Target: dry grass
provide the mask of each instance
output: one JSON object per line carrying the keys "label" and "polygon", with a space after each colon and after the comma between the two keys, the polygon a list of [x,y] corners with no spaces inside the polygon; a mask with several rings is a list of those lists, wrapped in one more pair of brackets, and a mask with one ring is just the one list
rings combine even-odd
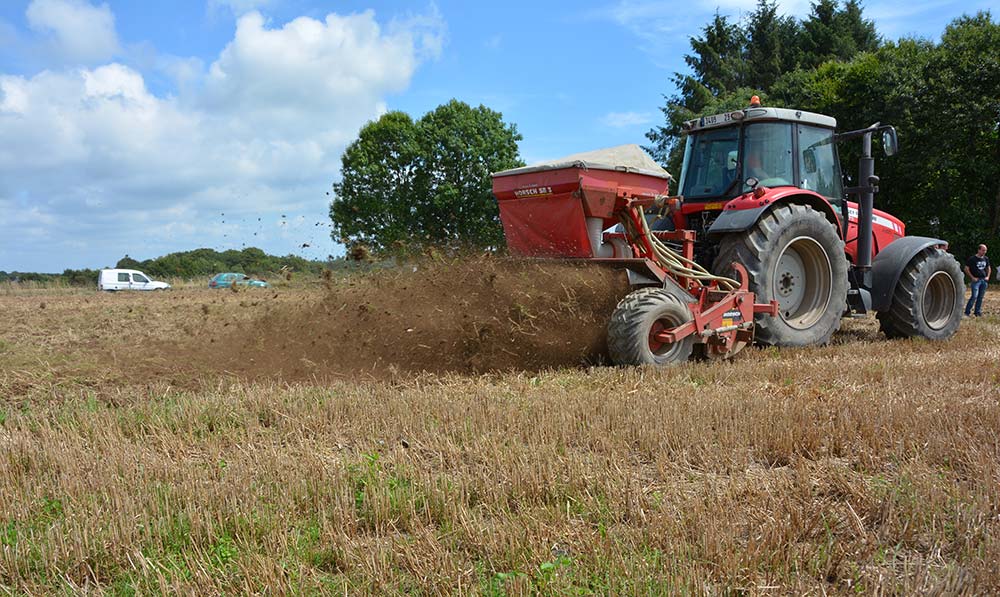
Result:
{"label": "dry grass", "polygon": [[965,322],[956,339],[946,343],[883,340],[872,320],[849,321],[832,346],[800,350],[749,350],[729,363],[695,363],[668,370],[592,368],[478,375],[409,375],[391,379],[288,384],[278,379],[249,382],[222,371],[178,380],[171,376],[137,377],[107,356],[135,350],[141,339],[188,334],[207,306],[219,322],[249,326],[260,313],[314,297],[308,289],[255,295],[190,289],[152,296],[61,292],[0,294],[5,323],[0,333],[0,593],[104,592],[123,595],[161,593],[533,594],[980,594],[1000,591],[1000,322],[997,293],[987,294],[989,316]]}

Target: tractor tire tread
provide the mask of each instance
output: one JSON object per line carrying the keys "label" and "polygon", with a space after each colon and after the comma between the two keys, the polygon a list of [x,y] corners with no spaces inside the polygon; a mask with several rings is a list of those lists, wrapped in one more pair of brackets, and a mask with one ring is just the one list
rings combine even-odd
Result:
{"label": "tractor tire tread", "polygon": [[753,227],[744,232],[727,235],[720,243],[719,251],[712,268],[714,272],[725,275],[730,272],[729,264],[733,261],[740,262],[748,271],[750,288],[760,302],[772,300],[772,292],[765,288],[769,280],[766,269],[773,269],[772,259],[776,259],[783,247],[778,246],[782,236],[792,227],[799,226],[810,228],[820,234],[815,236],[829,256],[832,276],[831,301],[828,311],[816,324],[805,330],[791,328],[778,316],[759,314],[755,320],[755,343],[782,346],[802,346],[828,343],[834,332],[839,330],[843,309],[838,306],[841,302],[846,309],[847,283],[847,264],[843,242],[833,224],[822,214],[809,206],[796,204],[783,204],[775,207],[761,217]]}
{"label": "tractor tire tread", "polygon": [[[922,252],[912,259],[903,270],[894,290],[889,309],[876,313],[882,332],[890,339],[917,337],[937,340],[950,338],[959,327],[964,296],[964,283],[960,266],[953,256],[940,249],[932,248]],[[946,271],[955,283],[956,295],[952,310],[952,314],[947,324],[938,330],[932,330],[923,319],[922,298],[923,285],[932,274],[940,271]]]}
{"label": "tractor tire tread", "polygon": [[646,287],[633,291],[619,302],[609,321],[607,341],[609,355],[614,363],[621,365],[641,365],[645,364],[660,365],[686,361],[691,355],[693,348],[693,337],[689,336],[679,342],[678,350],[668,359],[658,359],[648,348],[648,330],[653,321],[646,321],[655,314],[671,313],[685,321],[692,319],[690,311],[685,303],[665,289],[658,287]]}

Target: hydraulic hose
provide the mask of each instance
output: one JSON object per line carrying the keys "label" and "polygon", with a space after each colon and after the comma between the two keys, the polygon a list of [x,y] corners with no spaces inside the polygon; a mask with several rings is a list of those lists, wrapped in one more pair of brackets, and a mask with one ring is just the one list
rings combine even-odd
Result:
{"label": "hydraulic hose", "polygon": [[[739,288],[739,283],[731,278],[716,275],[709,272],[699,264],[682,256],[653,235],[641,210],[639,210],[636,219],[642,229],[636,229],[635,221],[626,213],[622,213],[619,218],[625,231],[626,235],[633,244],[637,244],[637,239],[646,238],[653,252],[653,260],[665,271],[675,276],[695,279],[706,284],[715,281],[720,288],[728,290],[735,290]],[[637,209],[630,206],[629,211]]]}

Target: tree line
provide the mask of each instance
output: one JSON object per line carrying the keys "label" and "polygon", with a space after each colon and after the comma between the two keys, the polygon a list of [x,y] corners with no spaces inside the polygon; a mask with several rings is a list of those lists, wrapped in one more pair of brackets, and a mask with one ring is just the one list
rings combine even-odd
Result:
{"label": "tree line", "polygon": [[297,255],[273,256],[256,247],[248,247],[241,250],[227,250],[221,252],[206,248],[202,248],[189,251],[171,253],[160,257],[140,261],[133,259],[127,255],[117,262],[115,268],[138,269],[154,277],[169,277],[192,278],[212,275],[222,272],[236,272],[262,277],[281,271],[288,271],[319,274],[326,265],[326,262],[306,259]]}
{"label": "tree line", "polygon": [[[227,250],[221,252],[207,248],[172,253],[159,257],[139,261],[126,255],[115,264],[116,268],[140,270],[154,278],[194,278],[211,276],[223,272],[238,272],[263,277],[283,272],[318,274],[325,268],[337,268],[337,260],[331,259],[327,261],[310,260],[294,255],[278,256],[270,255],[255,247],[249,247],[242,250]],[[26,282],[59,283],[75,286],[85,286],[96,285],[99,269],[66,269],[61,274],[43,273],[0,272],[0,282]]]}

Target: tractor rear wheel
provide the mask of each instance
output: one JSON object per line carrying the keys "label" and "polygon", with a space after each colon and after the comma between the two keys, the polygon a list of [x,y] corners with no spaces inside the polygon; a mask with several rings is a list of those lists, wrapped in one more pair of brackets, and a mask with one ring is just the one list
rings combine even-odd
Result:
{"label": "tractor rear wheel", "polygon": [[947,339],[957,331],[961,319],[964,294],[964,282],[959,264],[953,256],[940,249],[929,249],[916,256],[903,270],[895,288],[889,309],[876,313],[882,330],[888,338],[921,337],[933,340]]}
{"label": "tractor rear wheel", "polygon": [[838,236],[836,227],[825,216],[808,206],[789,204],[778,206],[762,216],[754,227],[742,233],[728,235],[722,239],[712,271],[732,276],[731,262],[743,264],[749,275],[749,289],[755,293],[757,302],[779,301],[779,313],[775,316],[761,314],[757,316],[755,338],[758,343],[782,346],[803,346],[827,343],[840,324],[840,319],[846,308],[847,284],[847,264],[843,242]]}
{"label": "tractor rear wheel", "polygon": [[662,288],[642,288],[631,293],[619,302],[608,324],[608,344],[609,354],[613,362],[620,365],[665,365],[683,362],[691,357],[695,337],[690,335],[676,342],[663,344],[654,337],[659,332],[679,326],[693,319],[690,309],[682,300]]}

